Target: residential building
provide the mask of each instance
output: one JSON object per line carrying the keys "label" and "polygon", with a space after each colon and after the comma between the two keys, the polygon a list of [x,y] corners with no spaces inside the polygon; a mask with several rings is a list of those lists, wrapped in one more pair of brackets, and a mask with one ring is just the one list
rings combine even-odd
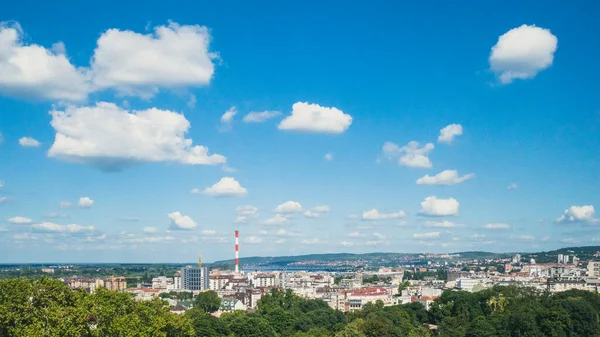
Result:
{"label": "residential building", "polygon": [[182,289],[196,291],[209,289],[209,272],[207,267],[187,266],[181,270],[181,277]]}
{"label": "residential building", "polygon": [[600,278],[600,261],[589,261],[588,263],[587,274],[589,278]]}

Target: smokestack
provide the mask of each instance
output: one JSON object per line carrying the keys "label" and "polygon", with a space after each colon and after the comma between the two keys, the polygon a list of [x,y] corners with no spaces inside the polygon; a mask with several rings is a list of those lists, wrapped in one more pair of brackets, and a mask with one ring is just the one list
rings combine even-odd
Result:
{"label": "smokestack", "polygon": [[238,273],[239,273],[239,231],[237,230],[235,230],[235,272]]}

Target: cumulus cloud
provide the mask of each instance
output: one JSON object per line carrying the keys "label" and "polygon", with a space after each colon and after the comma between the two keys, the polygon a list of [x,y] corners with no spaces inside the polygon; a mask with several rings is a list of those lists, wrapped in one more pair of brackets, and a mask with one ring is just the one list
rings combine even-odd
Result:
{"label": "cumulus cloud", "polygon": [[485,225],[484,228],[491,229],[510,229],[510,225],[509,225],[505,223],[489,223]]}
{"label": "cumulus cloud", "polygon": [[221,116],[220,121],[225,130],[231,127],[231,122],[232,124],[233,119],[237,113],[237,110],[234,106],[229,109]]}
{"label": "cumulus cloud", "polygon": [[49,222],[44,222],[32,225],[32,228],[39,231],[46,232],[70,233],[75,233],[92,231],[94,230],[94,226],[83,226],[75,224],[61,225]]}
{"label": "cumulus cloud", "polygon": [[197,224],[196,223],[191,217],[182,215],[180,212],[174,212],[169,214],[168,215],[168,216],[170,220],[170,224],[169,228],[175,230],[191,230],[195,228],[196,228]]}
{"label": "cumulus cloud", "polygon": [[215,54],[209,51],[210,37],[209,30],[205,27],[197,25],[180,25],[170,21],[167,26],[155,26],[153,34],[142,34],[127,30],[110,29],[103,33],[98,40],[91,64],[94,86],[98,89],[113,88],[123,95],[139,95],[145,97],[149,97],[158,92],[160,88],[175,88],[187,86],[207,85],[213,76]]}
{"label": "cumulus cloud", "polygon": [[519,187],[518,184],[514,183],[509,184],[506,188],[508,190],[514,190],[518,188]]}
{"label": "cumulus cloud", "polygon": [[347,233],[347,237],[356,238],[364,237],[367,235],[359,232],[353,232],[348,234]]}
{"label": "cumulus cloud", "polygon": [[416,180],[416,184],[435,185],[453,185],[458,184],[475,177],[475,174],[472,173],[464,175],[461,177],[456,170],[445,170],[433,176],[426,175]]}
{"label": "cumulus cloud", "polygon": [[401,218],[406,216],[405,212],[401,210],[397,212],[391,213],[381,213],[376,209],[372,209],[367,211],[363,211],[362,215],[362,219],[365,220],[379,220],[394,219]]}
{"label": "cumulus cloud", "polygon": [[558,41],[557,37],[551,33],[549,29],[540,28],[533,25],[524,25],[512,29],[500,36],[497,43],[492,47],[489,59],[490,69],[497,75],[499,80],[502,84],[506,84],[510,83],[516,79],[529,79],[535,77],[537,73],[551,66],[552,65]]}
{"label": "cumulus cloud", "polygon": [[413,238],[420,239],[432,239],[439,238],[441,234],[440,232],[429,232],[427,233],[417,233],[413,234]]}
{"label": "cumulus cloud", "polygon": [[237,215],[246,216],[257,216],[258,214],[258,208],[251,205],[244,205],[236,208],[236,211]]}
{"label": "cumulus cloud", "polygon": [[235,223],[245,223],[250,219],[258,217],[258,208],[255,207],[251,205],[244,205],[236,208],[236,212],[237,216]]}
{"label": "cumulus cloud", "polygon": [[445,220],[441,221],[426,221],[423,225],[423,227],[428,228],[452,228],[459,227],[459,225],[449,221]]}
{"label": "cumulus cloud", "polygon": [[334,107],[323,107],[317,104],[311,104],[304,102],[298,102],[293,105],[291,114],[281,121],[278,127],[281,130],[291,130],[337,134],[343,133],[348,129],[352,122],[352,116]]}
{"label": "cumulus cloud", "polygon": [[56,133],[54,143],[48,152],[48,156],[67,161],[92,165],[107,170],[117,170],[130,165],[148,162],[157,162],[172,161],[192,165],[206,165],[223,164],[227,161],[224,156],[216,154],[208,155],[208,148],[201,146],[192,146],[192,139],[186,139],[185,135],[191,125],[183,115],[167,110],[161,110],[154,108],[130,112],[120,108],[113,103],[99,102],[93,107],[68,107],[63,111],[51,111],[52,119],[51,124]]}
{"label": "cumulus cloud", "polygon": [[454,139],[456,136],[460,136],[463,132],[463,127],[459,124],[450,124],[440,130],[440,134],[438,138],[438,142],[443,143],[451,143]]}
{"label": "cumulus cloud", "polygon": [[591,205],[586,205],[584,206],[572,206],[565,210],[563,215],[562,215],[555,220],[558,222],[596,222],[599,220],[594,219],[595,211],[594,207]]}
{"label": "cumulus cloud", "polygon": [[326,153],[324,157],[326,159],[324,160],[331,161],[333,160],[333,154],[331,153]]}
{"label": "cumulus cloud", "polygon": [[526,241],[534,241],[535,239],[536,238],[530,235],[522,235],[518,237],[519,240]]}
{"label": "cumulus cloud", "polygon": [[292,213],[304,211],[302,206],[299,202],[295,201],[288,201],[284,203],[277,206],[273,211],[275,213]]}
{"label": "cumulus cloud", "polygon": [[277,117],[281,115],[281,112],[277,111],[264,111],[262,112],[251,112],[244,116],[242,120],[246,123],[261,123],[273,118]]}
{"label": "cumulus cloud", "polygon": [[149,234],[153,234],[157,233],[157,228],[155,227],[144,227],[143,229],[143,233]]}
{"label": "cumulus cloud", "polygon": [[205,188],[204,193],[209,195],[216,196],[244,196],[248,194],[247,188],[242,187],[240,183],[236,179],[232,177],[222,177],[221,180],[210,187]]}
{"label": "cumulus cloud", "polygon": [[266,225],[283,225],[287,223],[288,222],[288,218],[281,214],[275,214],[274,216],[268,219],[263,222]]}
{"label": "cumulus cloud", "polygon": [[23,137],[19,139],[19,145],[23,147],[38,147],[42,144],[40,142],[33,138],[29,137]]}
{"label": "cumulus cloud", "polygon": [[432,143],[428,143],[422,147],[418,147],[421,145],[416,141],[410,141],[407,145],[400,147],[392,142],[385,142],[383,146],[383,152],[388,158],[393,159],[398,158],[398,164],[404,166],[422,168],[429,168],[433,166],[427,154],[434,149],[434,145]]}
{"label": "cumulus cloud", "polygon": [[306,210],[303,214],[305,217],[310,218],[316,218],[320,217],[320,213],[315,212],[310,210]]}
{"label": "cumulus cloud", "polygon": [[32,222],[32,220],[28,218],[20,216],[16,216],[8,219],[7,222],[14,224],[31,224]]}
{"label": "cumulus cloud", "polygon": [[459,203],[456,199],[452,198],[444,199],[439,199],[435,196],[431,196],[425,198],[423,202],[421,202],[421,209],[418,214],[429,216],[453,216],[458,215],[459,207]]}
{"label": "cumulus cloud", "polygon": [[16,23],[10,24],[0,23],[0,92],[13,96],[22,96],[45,100],[76,101],[85,100],[90,90],[88,71],[74,66],[63,52],[47,49],[42,46],[34,44],[28,44],[23,41],[24,34],[20,26]]}
{"label": "cumulus cloud", "polygon": [[94,204],[94,200],[93,200],[88,197],[82,197],[79,199],[78,206],[78,207],[83,208],[89,208]]}
{"label": "cumulus cloud", "polygon": [[262,240],[260,237],[254,236],[248,236],[243,239],[244,244],[245,243],[250,244],[257,244],[263,241]]}

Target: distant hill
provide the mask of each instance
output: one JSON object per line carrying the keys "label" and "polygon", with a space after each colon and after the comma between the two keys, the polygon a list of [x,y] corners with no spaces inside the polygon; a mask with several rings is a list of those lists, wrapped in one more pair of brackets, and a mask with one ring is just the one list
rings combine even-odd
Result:
{"label": "distant hill", "polygon": [[[408,262],[417,262],[420,260],[426,261],[428,259],[423,257],[424,253],[394,253],[377,252],[373,253],[360,254],[346,253],[315,254],[292,256],[274,256],[260,257],[260,256],[240,258],[240,264],[248,266],[262,266],[266,265],[281,266],[311,261],[321,262],[323,263],[335,261],[342,262],[363,262],[371,266],[405,264]],[[592,259],[594,254],[600,250],[600,246],[585,246],[581,247],[568,247],[546,252],[526,253],[519,253],[524,259],[534,258],[539,263],[553,262],[557,260],[557,254],[563,254],[574,255],[583,260]],[[517,253],[496,253],[481,251],[452,252],[451,255],[459,255],[458,259],[483,259],[506,258],[514,255]],[[234,259],[214,261],[209,265],[216,266],[226,265],[229,266],[234,264]]]}

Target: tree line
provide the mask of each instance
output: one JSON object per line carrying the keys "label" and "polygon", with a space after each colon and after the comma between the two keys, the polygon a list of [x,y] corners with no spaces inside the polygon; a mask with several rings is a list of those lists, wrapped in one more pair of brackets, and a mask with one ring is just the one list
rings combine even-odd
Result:
{"label": "tree line", "polygon": [[324,301],[301,298],[289,290],[284,291],[275,289],[261,298],[255,311],[224,313],[218,318],[210,314],[220,308],[221,300],[214,291],[204,292],[194,298],[195,306],[183,314],[170,313],[168,303],[158,298],[148,301],[135,301],[133,294],[98,289],[93,295],[81,290],[72,290],[58,280],[49,278],[31,279],[20,278],[0,281],[0,337],[26,336],[95,337],[105,336],[116,337],[191,337],[195,336],[258,337],[422,337],[430,336],[459,337],[485,337],[600,336],[600,296],[596,293],[575,290],[552,294],[529,288],[505,287],[499,286],[475,293],[460,291],[446,291],[432,303],[429,312],[418,302],[384,307],[382,302],[369,303],[361,310],[345,313],[331,309]]}

